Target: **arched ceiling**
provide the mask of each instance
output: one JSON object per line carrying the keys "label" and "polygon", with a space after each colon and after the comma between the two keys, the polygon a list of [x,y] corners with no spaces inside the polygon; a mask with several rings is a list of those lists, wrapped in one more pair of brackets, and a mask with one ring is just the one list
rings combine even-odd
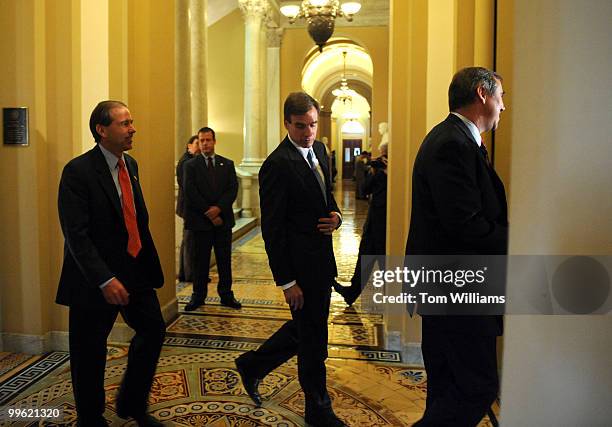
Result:
{"label": "arched ceiling", "polygon": [[[302,88],[318,100],[323,100],[328,92],[339,86],[343,73],[343,52],[347,52],[346,59],[346,77],[349,82],[349,87],[357,91],[371,103],[371,93],[373,70],[373,65],[370,56],[362,47],[350,40],[342,38],[331,39],[320,54],[316,48],[307,54],[302,72]],[[353,88],[350,83],[351,81],[355,83]]]}

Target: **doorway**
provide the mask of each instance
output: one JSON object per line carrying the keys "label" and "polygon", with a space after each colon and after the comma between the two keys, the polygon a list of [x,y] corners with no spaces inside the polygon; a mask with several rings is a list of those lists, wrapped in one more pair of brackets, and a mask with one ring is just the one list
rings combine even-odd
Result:
{"label": "doorway", "polygon": [[362,139],[343,139],[342,162],[342,179],[353,179],[354,175],[355,165],[355,157],[361,154],[362,144]]}

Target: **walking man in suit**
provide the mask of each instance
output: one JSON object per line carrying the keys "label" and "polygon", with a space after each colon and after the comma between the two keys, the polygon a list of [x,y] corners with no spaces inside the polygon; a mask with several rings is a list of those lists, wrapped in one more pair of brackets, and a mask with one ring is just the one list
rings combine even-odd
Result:
{"label": "walking man in suit", "polygon": [[216,136],[214,130],[207,126],[198,131],[200,154],[185,163],[184,178],[185,206],[185,228],[193,233],[194,245],[192,262],[193,274],[193,291],[190,302],[185,306],[185,311],[192,311],[204,304],[206,299],[211,250],[214,248],[219,278],[217,289],[222,304],[231,308],[240,309],[241,305],[235,298],[231,289],[232,281],[231,261],[232,229],[235,223],[232,205],[237,196],[238,183],[234,165],[232,161],[215,153]]}
{"label": "walking man in suit", "polygon": [[344,426],[343,422],[334,415],[326,386],[327,330],[331,288],[337,273],[332,243],[332,233],[341,224],[341,215],[331,190],[332,186],[329,161],[324,145],[315,139],[319,112],[319,103],[304,92],[296,92],[289,95],[284,104],[284,123],[288,135],[264,162],[259,173],[262,233],[271,269],[276,283],[282,290],[291,310],[292,318],[255,351],[250,351],[237,358],[236,363],[245,389],[257,406],[261,405],[261,397],[257,388],[259,383],[267,374],[297,354],[299,382],[305,395],[305,421],[312,426]]}
{"label": "walking man in suit", "polygon": [[[469,67],[456,72],[449,87],[449,100],[450,114],[425,137],[416,158],[413,173],[412,213],[406,255],[474,254],[506,254],[508,226],[506,200],[504,186],[492,166],[480,134],[495,129],[504,110],[502,78],[494,72],[480,67]],[[425,414],[414,426],[476,426],[497,397],[498,383],[496,348],[496,337],[502,334],[502,316],[447,316],[425,315],[422,319],[422,350],[427,376],[427,397]]]}
{"label": "walking man in suit", "polygon": [[148,225],[148,215],[138,178],[138,164],[125,152],[132,148],[135,130],[128,106],[118,101],[103,101],[96,106],[91,115],[89,126],[97,144],[94,148],[70,161],[64,168],[60,182],[58,204],[61,227],[65,238],[64,259],[56,300],[58,304],[69,306],[69,341],[72,382],[78,418],[77,426],[96,427],[108,425],[103,415],[105,408],[104,377],[107,350],[106,341],[119,312],[135,333],[129,348],[128,365],[118,394],[116,406],[117,414],[123,418],[133,417],[138,426],[163,426],[159,421],[147,414],[147,402],[165,333],[165,326],[155,289],[163,285],[164,279],[159,259]]}

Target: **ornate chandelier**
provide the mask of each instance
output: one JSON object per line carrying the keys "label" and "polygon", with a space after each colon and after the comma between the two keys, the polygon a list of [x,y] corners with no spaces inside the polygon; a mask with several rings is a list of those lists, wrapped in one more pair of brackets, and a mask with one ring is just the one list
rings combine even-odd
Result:
{"label": "ornate chandelier", "polygon": [[361,9],[361,4],[356,1],[345,2],[340,5],[339,0],[303,0],[300,5],[295,4],[282,6],[279,11],[288,18],[292,25],[298,18],[302,18],[306,20],[308,24],[308,31],[311,37],[319,47],[319,51],[322,52],[323,47],[327,41],[333,34],[335,26],[335,20],[338,15],[344,17],[351,23],[353,16]]}
{"label": "ornate chandelier", "polygon": [[342,51],[343,59],[343,72],[341,80],[340,87],[333,90],[332,93],[336,98],[336,99],[344,104],[347,102],[352,102],[353,97],[357,95],[355,91],[349,88],[346,77],[346,59],[347,51]]}

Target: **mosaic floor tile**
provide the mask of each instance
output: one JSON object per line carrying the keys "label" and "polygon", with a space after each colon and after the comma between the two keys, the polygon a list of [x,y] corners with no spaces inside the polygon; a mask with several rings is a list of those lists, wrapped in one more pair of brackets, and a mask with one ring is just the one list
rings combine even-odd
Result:
{"label": "mosaic floor tile", "polygon": [[[265,340],[279,329],[286,322],[282,320],[238,318],[234,317],[180,315],[178,319],[167,328],[168,332],[186,334],[195,334],[211,336],[236,337],[246,337]],[[328,328],[330,345],[377,346],[377,325],[354,325],[332,324]]]}

